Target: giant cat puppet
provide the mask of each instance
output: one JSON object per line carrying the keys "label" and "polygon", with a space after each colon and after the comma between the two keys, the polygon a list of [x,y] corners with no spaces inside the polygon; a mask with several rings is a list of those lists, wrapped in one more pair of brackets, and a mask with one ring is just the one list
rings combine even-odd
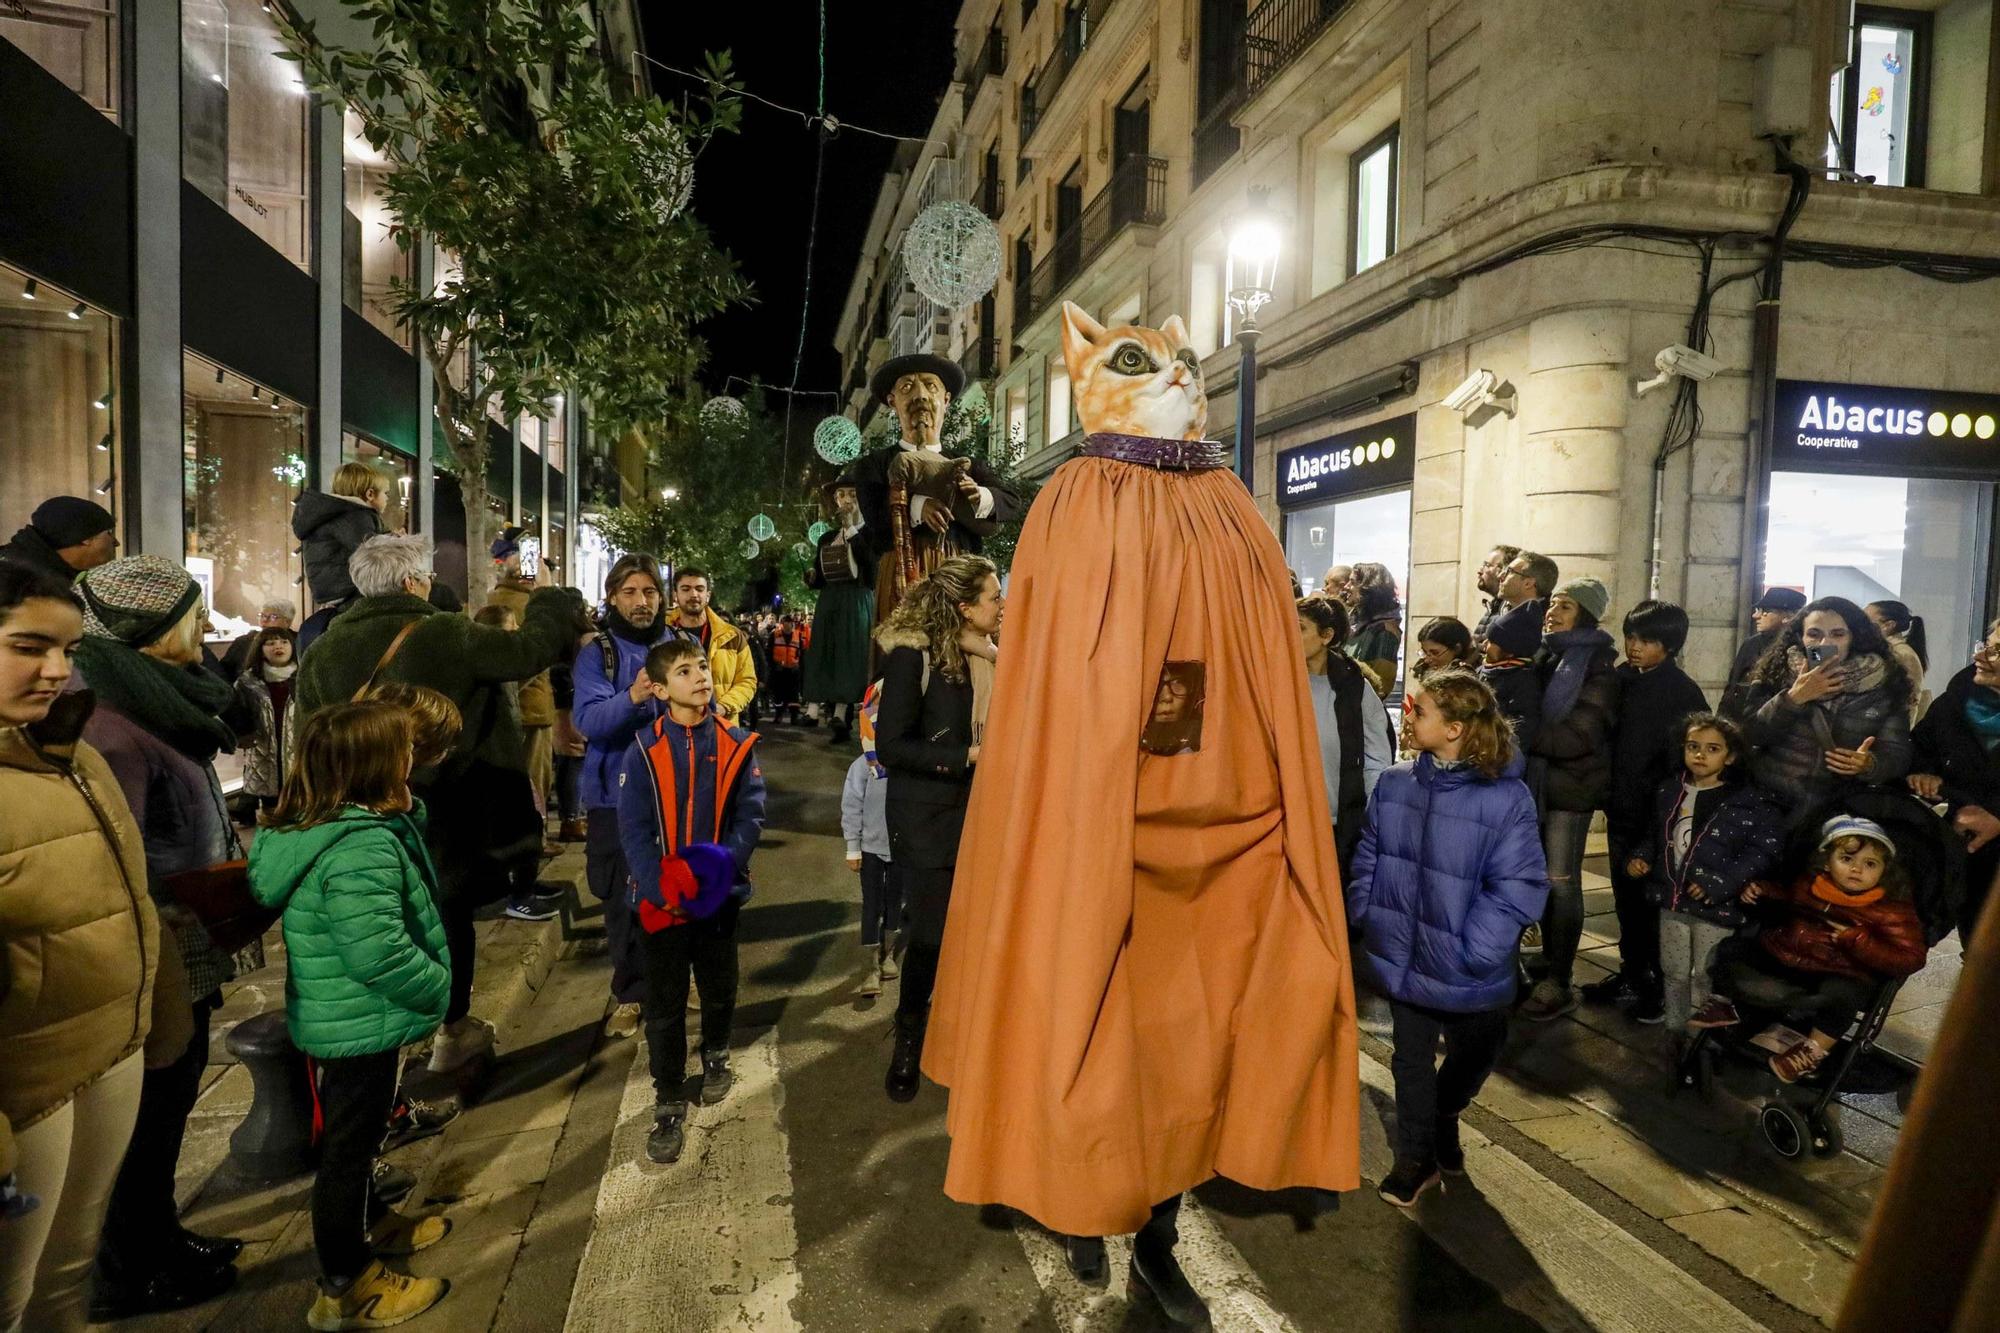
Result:
{"label": "giant cat puppet", "polygon": [[1208,414],[1198,361],[1178,316],[1159,329],[1103,326],[1065,302],[1063,349],[1087,446],[1053,475],[1029,512],[1010,575],[1007,628],[960,853],[923,1069],[950,1090],[948,1195],[965,1202],[1002,1202],[1069,1236],[1133,1232],[1159,1203],[1218,1174],[1261,1190],[1300,1185],[1341,1192],[1358,1186],[1358,1049],[1348,939],[1290,580],[1280,547],[1218,445],[1200,440]]}

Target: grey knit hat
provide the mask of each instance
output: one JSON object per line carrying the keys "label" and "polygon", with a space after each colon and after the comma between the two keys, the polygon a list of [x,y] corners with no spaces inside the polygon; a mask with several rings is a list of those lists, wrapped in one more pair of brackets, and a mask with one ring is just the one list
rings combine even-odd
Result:
{"label": "grey knit hat", "polygon": [[170,630],[201,597],[200,585],[180,566],[158,555],[137,555],[117,559],[84,573],[77,586],[85,602],[85,635],[119,640],[134,648],[144,648]]}
{"label": "grey knit hat", "polygon": [[1586,575],[1566,581],[1553,590],[1550,597],[1567,596],[1573,601],[1595,621],[1602,621],[1609,604],[1609,591],[1602,582]]}

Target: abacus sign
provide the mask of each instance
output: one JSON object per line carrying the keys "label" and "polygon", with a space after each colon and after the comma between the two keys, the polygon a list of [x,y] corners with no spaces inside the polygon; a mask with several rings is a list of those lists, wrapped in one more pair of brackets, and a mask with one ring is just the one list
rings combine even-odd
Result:
{"label": "abacus sign", "polygon": [[1780,379],[1778,383],[1772,466],[1779,469],[1894,475],[1934,475],[1989,479],[2000,476],[2000,395]]}
{"label": "abacus sign", "polygon": [[1411,484],[1414,473],[1416,415],[1410,414],[1340,433],[1280,452],[1277,458],[1277,484],[1280,505],[1287,508],[1324,499]]}

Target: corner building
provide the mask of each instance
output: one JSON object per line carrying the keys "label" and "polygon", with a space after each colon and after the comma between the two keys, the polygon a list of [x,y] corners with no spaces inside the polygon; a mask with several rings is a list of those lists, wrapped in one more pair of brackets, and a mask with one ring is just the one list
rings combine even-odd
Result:
{"label": "corner building", "polygon": [[[1240,350],[1227,301],[1229,232],[1259,191],[1285,235],[1273,300],[1259,316],[1255,490],[1302,582],[1312,586],[1331,564],[1378,559],[1402,578],[1411,629],[1442,613],[1475,619],[1474,569],[1495,542],[1526,544],[1611,587],[1613,621],[1652,590],[1688,607],[1694,626],[1685,662],[1707,686],[1720,684],[1758,584],[1910,603],[1930,627],[1933,690],[1963,664],[1995,610],[1994,493],[2000,462],[2000,32],[1991,0],[1853,7],[1835,0],[1672,0],[1640,6],[1497,0],[971,0],[959,16],[961,84],[947,133],[972,182],[990,176],[1006,262],[987,317],[998,332],[993,404],[1022,442],[1029,472],[1048,473],[1080,444],[1059,348],[1058,307],[1071,299],[1109,321],[1187,317],[1209,384],[1212,435],[1232,440]],[[1706,352],[1712,377],[1635,391],[1676,343]],[[1460,413],[1442,400],[1483,370],[1502,402]],[[939,322],[935,351],[970,347],[978,315]],[[876,356],[857,319],[842,340],[859,382]],[[1775,236],[1791,212],[1777,302],[1764,302]],[[1784,172],[1774,143],[1788,141],[1797,176]]]}

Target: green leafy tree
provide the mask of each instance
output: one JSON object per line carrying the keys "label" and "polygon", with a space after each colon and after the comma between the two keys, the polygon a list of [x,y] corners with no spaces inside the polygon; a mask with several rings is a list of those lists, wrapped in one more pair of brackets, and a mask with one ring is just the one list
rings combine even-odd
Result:
{"label": "green leafy tree", "polygon": [[993,413],[983,386],[974,383],[948,408],[941,432],[941,444],[946,455],[974,457],[992,468],[1001,483],[1020,498],[1020,517],[1006,523],[982,542],[983,552],[1004,574],[1009,570],[1027,510],[1038,493],[1041,484],[1021,476],[1019,465],[1026,442],[1017,436],[1009,438]]}
{"label": "green leafy tree", "polygon": [[367,50],[327,45],[310,22],[279,15],[288,49],[310,89],[357,112],[365,138],[389,163],[384,192],[398,245],[434,244],[445,258],[434,287],[393,283],[389,307],[411,330],[435,377],[439,420],[464,497],[470,548],[484,549],[491,520],[486,483],[490,403],[508,417],[541,410],[559,392],[581,397],[604,430],[658,420],[674,411],[705,354],[695,325],[746,294],[733,265],[686,209],[695,158],[713,135],[736,130],[741,110],[726,54],[708,56],[706,90],[673,107],[648,97],[619,96],[599,56],[585,6],[516,0],[343,0],[348,14],[373,34]]}

